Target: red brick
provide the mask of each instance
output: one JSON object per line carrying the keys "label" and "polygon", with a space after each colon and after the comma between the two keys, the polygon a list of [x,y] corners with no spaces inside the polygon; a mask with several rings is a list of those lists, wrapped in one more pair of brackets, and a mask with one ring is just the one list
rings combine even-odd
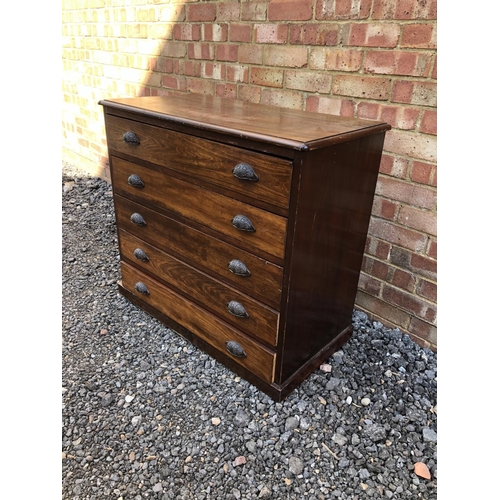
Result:
{"label": "red brick", "polygon": [[419,272],[421,275],[426,277],[435,281],[437,273],[437,261],[418,254],[414,254],[411,256],[410,265],[415,272]]}
{"label": "red brick", "polygon": [[364,23],[359,23],[357,24],[352,24],[348,27],[343,28],[347,34],[342,36],[342,42],[346,45],[352,46],[369,47],[392,48],[396,47],[398,43],[400,34],[400,27],[398,24]]}
{"label": "red brick", "polygon": [[437,88],[436,83],[432,82],[409,81],[405,80],[394,82],[392,97],[392,101],[417,105],[435,107],[437,104]]}
{"label": "red brick", "polygon": [[399,204],[381,197],[376,196],[373,203],[372,212],[373,215],[388,220],[395,220],[399,208]]}
{"label": "red brick", "polygon": [[409,292],[413,292],[415,288],[416,279],[411,273],[404,271],[400,269],[395,269],[391,279],[391,283],[396,287],[404,289]]}
{"label": "red brick", "polygon": [[436,207],[436,190],[432,188],[428,188],[423,186],[418,186],[409,182],[389,177],[383,175],[379,175],[376,187],[376,194],[395,201],[399,201],[411,206],[423,208],[429,210],[434,210]]}
{"label": "red brick", "polygon": [[393,127],[405,130],[411,130],[415,129],[419,113],[419,109],[396,106],[382,106],[379,119],[388,123]]}
{"label": "red brick", "polygon": [[216,46],[216,59],[223,61],[229,61],[233,62],[238,61],[238,45],[234,44],[220,44]]}
{"label": "red brick", "polygon": [[262,2],[251,1],[247,2],[241,2],[241,21],[265,21],[267,18],[267,8],[268,2]]}
{"label": "red brick", "polygon": [[186,89],[186,81],[185,77],[181,77],[169,75],[163,75],[162,80],[162,85],[163,87],[172,89],[176,90],[185,91]]}
{"label": "red brick", "polygon": [[194,24],[175,24],[173,30],[173,36],[175,40],[183,40],[196,41],[200,40],[201,36],[201,32],[200,25]]}
{"label": "red brick", "polygon": [[186,5],[186,20],[189,22],[211,22],[215,21],[216,17],[216,3],[207,3],[203,2],[199,3]]}
{"label": "red brick", "polygon": [[424,133],[436,135],[437,133],[437,111],[433,110],[425,110],[423,113],[420,128],[420,132]]}
{"label": "red brick", "polygon": [[355,104],[354,101],[347,99],[335,97],[317,96],[308,96],[306,103],[306,110],[309,111],[347,117],[354,117]]}
{"label": "red brick", "polygon": [[435,283],[425,280],[421,280],[419,285],[417,289],[417,293],[421,296],[431,301],[436,302],[437,300],[437,286]]}
{"label": "red brick", "polygon": [[220,83],[216,84],[216,95],[219,97],[230,99],[236,99],[237,95],[237,87],[235,84],[223,83]]}
{"label": "red brick", "polygon": [[382,283],[378,280],[361,271],[358,284],[358,288],[365,291],[371,295],[378,296],[382,288]]}
{"label": "red brick", "polygon": [[281,88],[283,84],[283,70],[276,69],[270,68],[264,68],[252,67],[250,70],[250,83],[257,85],[273,87]]}
{"label": "red brick", "polygon": [[247,66],[237,65],[227,65],[227,69],[226,76],[228,82],[241,83],[248,83],[249,79],[249,70]]}
{"label": "red brick", "polygon": [[332,82],[332,76],[328,74],[317,73],[290,70],[285,72],[285,87],[290,89],[306,91],[307,92],[330,93]]}
{"label": "red brick", "polygon": [[334,79],[332,94],[351,96],[368,99],[381,100],[387,100],[389,95],[391,80],[387,78],[377,77],[351,76],[337,75]]}
{"label": "red brick", "polygon": [[365,251],[370,254],[382,260],[386,260],[389,258],[391,247],[392,246],[388,243],[379,239],[368,236],[367,241],[368,245]]}
{"label": "red brick", "polygon": [[437,242],[438,241],[430,239],[427,251],[427,254],[430,258],[437,259]]}
{"label": "red brick", "polygon": [[302,93],[293,91],[286,90],[270,89],[263,89],[261,96],[261,102],[264,104],[274,105],[276,106],[294,109],[302,109],[303,105],[303,97]]}
{"label": "red brick", "polygon": [[381,160],[379,172],[385,174],[389,175],[393,177],[404,179],[406,178],[409,166],[409,160],[405,158],[392,156],[387,154],[383,154]]}
{"label": "red brick", "polygon": [[405,330],[409,324],[411,315],[395,306],[359,290],[356,297],[356,306],[362,310],[365,310],[370,316],[374,316],[380,320],[384,324],[391,324]]}
{"label": "red brick", "polygon": [[219,22],[224,21],[238,21],[240,17],[240,4],[239,0],[234,2],[217,2],[217,12],[216,17]]}
{"label": "red brick", "polygon": [[201,63],[197,61],[185,61],[183,73],[187,76],[190,76],[197,77],[201,76]]}
{"label": "red brick", "polygon": [[264,64],[271,66],[294,67],[302,67],[306,66],[308,57],[308,51],[306,47],[297,47],[283,46],[285,47],[269,45],[264,47],[264,56],[263,60]]}
{"label": "red brick", "polygon": [[208,23],[203,25],[203,39],[206,41],[224,42],[227,41],[228,33],[228,24],[220,24]]}
{"label": "red brick", "polygon": [[427,322],[413,316],[408,327],[409,336],[410,335],[414,341],[423,347],[429,348],[435,351],[437,350],[437,330],[435,326]]}
{"label": "red brick", "polygon": [[340,48],[321,48],[312,48],[310,58],[310,68],[314,69],[332,71],[355,72],[361,70],[363,59],[363,51]]}
{"label": "red brick", "polygon": [[414,161],[410,173],[410,179],[415,182],[430,185],[434,185],[434,181],[435,175],[434,176],[435,169],[434,165],[418,161]]}
{"label": "red brick", "polygon": [[333,46],[337,45],[339,32],[337,25],[325,24],[312,24],[309,23],[305,24],[290,24],[290,44],[307,45],[322,45]]}
{"label": "red brick", "polygon": [[213,95],[215,94],[215,85],[212,80],[208,80],[188,78],[187,83],[187,90],[192,93],[204,94]]}
{"label": "red brick", "polygon": [[225,80],[225,64],[219,64],[211,62],[201,62],[201,78],[208,78],[218,80]]}
{"label": "red brick", "polygon": [[435,24],[428,23],[422,24],[411,24],[403,26],[403,33],[400,45],[401,47],[422,48],[436,48],[436,37]]}
{"label": "red brick", "polygon": [[283,44],[287,42],[288,34],[288,24],[254,24],[254,39],[256,43],[264,43]]}
{"label": "red brick", "polygon": [[239,85],[238,88],[238,98],[243,101],[246,101],[256,103],[260,103],[261,91],[261,87],[254,87],[246,85]]}
{"label": "red brick", "polygon": [[213,44],[203,43],[197,43],[196,42],[188,44],[188,57],[191,59],[201,59],[210,60],[214,59],[215,52]]}
{"label": "red brick", "polygon": [[253,45],[240,45],[238,53],[238,62],[243,63],[252,64],[256,64],[258,65],[263,63],[263,46]]}
{"label": "red brick", "polygon": [[372,217],[370,223],[369,234],[377,238],[382,239],[390,243],[398,245],[413,251],[423,251],[427,240],[427,237],[421,233],[397,225],[391,222],[382,220],[378,218]]}
{"label": "red brick", "polygon": [[425,77],[429,75],[432,59],[430,53],[399,51],[391,51],[380,50],[367,52],[365,59],[364,68],[366,72],[370,73]]}
{"label": "red brick", "polygon": [[431,163],[435,163],[437,158],[437,140],[436,136],[420,134],[412,131],[408,131],[393,129],[386,133],[385,141],[384,145],[385,151],[401,155],[408,156],[412,158],[426,161]]}
{"label": "red brick", "polygon": [[436,19],[437,13],[437,7],[436,0],[374,0],[373,4],[372,17],[374,19],[421,19],[425,20],[430,19]]}
{"label": "red brick", "polygon": [[437,214],[433,212],[422,210],[409,206],[402,206],[398,216],[398,222],[403,225],[435,236],[437,233]]}
{"label": "red brick", "polygon": [[382,293],[382,298],[388,302],[404,309],[405,310],[418,316],[425,310],[426,304],[420,299],[413,295],[395,287],[385,284]]}
{"label": "red brick", "polygon": [[288,21],[297,20],[311,20],[313,13],[313,8],[314,0],[270,0],[268,7],[268,19],[271,21],[284,20]]}
{"label": "red brick", "polygon": [[382,280],[386,280],[388,275],[389,267],[386,263],[376,260],[372,259],[372,262],[370,268],[370,272],[373,276]]}
{"label": "red brick", "polygon": [[161,55],[168,58],[181,58],[185,57],[186,53],[186,43],[179,41],[168,41],[164,43],[162,48]]}
{"label": "red brick", "polygon": [[246,24],[230,23],[229,40],[232,42],[252,42],[252,28],[250,24]]}
{"label": "red brick", "polygon": [[316,11],[315,15],[317,20],[330,20],[353,19],[366,19],[370,14],[371,0],[317,0],[316,5]]}
{"label": "red brick", "polygon": [[362,119],[377,120],[379,115],[380,109],[380,104],[376,103],[364,102],[360,102],[357,107],[357,117]]}

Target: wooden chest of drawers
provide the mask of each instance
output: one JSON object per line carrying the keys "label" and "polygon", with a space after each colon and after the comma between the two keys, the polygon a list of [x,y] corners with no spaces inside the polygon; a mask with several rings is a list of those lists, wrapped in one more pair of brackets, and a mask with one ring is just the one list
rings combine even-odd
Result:
{"label": "wooden chest of drawers", "polygon": [[351,320],[385,133],[390,128],[386,123],[356,120],[191,94],[166,97],[142,97],[100,101],[104,111],[121,259],[120,293],[279,402],[349,338],[352,332]]}

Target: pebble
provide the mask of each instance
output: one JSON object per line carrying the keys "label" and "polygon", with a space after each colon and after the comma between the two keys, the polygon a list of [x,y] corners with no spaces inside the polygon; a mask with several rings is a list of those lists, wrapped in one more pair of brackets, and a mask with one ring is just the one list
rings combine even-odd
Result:
{"label": "pebble", "polygon": [[361,405],[365,406],[369,406],[371,402],[370,398],[366,397],[361,399]]}
{"label": "pebble", "polygon": [[301,459],[297,457],[293,456],[289,458],[289,469],[292,474],[297,475],[301,474],[303,472],[304,466],[304,465]]}
{"label": "pebble", "polygon": [[[63,164],[62,186],[71,181],[73,189],[62,195],[62,260],[63,277],[62,326],[62,497],[78,500],[103,498],[181,500],[208,500],[239,498],[340,500],[390,498],[396,500],[437,499],[437,354],[416,344],[398,330],[371,323],[363,311],[352,312],[353,337],[279,404],[122,297],[116,288],[120,278],[118,241],[110,186],[103,181],[83,176],[68,164]],[[430,480],[416,475],[415,462],[425,463],[430,472]],[[237,457],[244,457],[245,464],[235,465]]]}

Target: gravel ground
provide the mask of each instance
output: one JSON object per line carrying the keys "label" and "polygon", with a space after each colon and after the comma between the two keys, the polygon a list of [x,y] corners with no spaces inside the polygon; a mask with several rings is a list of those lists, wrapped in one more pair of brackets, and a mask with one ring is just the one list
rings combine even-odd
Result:
{"label": "gravel ground", "polygon": [[350,340],[283,402],[278,404],[117,294],[119,259],[111,189],[105,181],[87,176],[63,161],[62,335],[62,499],[258,499],[437,499],[437,354],[416,344],[407,336],[371,321],[361,311],[353,311],[354,334]]}

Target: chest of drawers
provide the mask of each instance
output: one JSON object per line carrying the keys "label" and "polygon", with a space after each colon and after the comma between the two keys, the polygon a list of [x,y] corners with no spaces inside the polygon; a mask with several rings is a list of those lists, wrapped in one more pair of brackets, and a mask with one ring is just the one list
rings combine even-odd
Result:
{"label": "chest of drawers", "polygon": [[281,401],[352,335],[351,320],[382,150],[387,124],[240,102],[201,95],[188,94],[165,97],[137,97],[101,101],[104,113],[121,262],[120,293],[276,400]]}

